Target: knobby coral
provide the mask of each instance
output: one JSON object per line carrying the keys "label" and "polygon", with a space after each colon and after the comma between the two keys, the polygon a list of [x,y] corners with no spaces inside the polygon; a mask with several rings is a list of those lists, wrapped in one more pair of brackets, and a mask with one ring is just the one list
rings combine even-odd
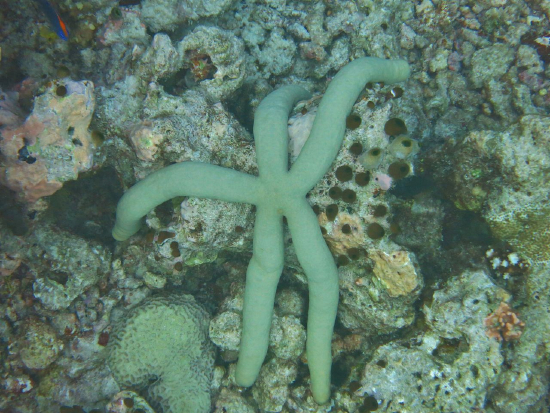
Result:
{"label": "knobby coral", "polygon": [[487,328],[486,333],[488,337],[495,338],[499,341],[507,341],[516,340],[520,338],[526,324],[520,320],[517,313],[513,311],[511,307],[506,303],[502,302],[497,309],[486,318],[484,320],[484,324]]}

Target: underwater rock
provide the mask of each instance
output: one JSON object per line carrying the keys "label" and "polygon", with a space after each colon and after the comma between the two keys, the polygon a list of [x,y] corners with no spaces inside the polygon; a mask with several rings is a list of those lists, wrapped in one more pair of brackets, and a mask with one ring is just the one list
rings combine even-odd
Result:
{"label": "underwater rock", "polygon": [[262,366],[257,381],[253,387],[252,391],[254,398],[258,403],[263,411],[272,412],[280,412],[283,408],[289,395],[289,386],[296,378],[298,370],[296,364],[290,361],[273,358]]}
{"label": "underwater rock", "polygon": [[486,335],[483,321],[490,312],[494,302],[506,301],[510,296],[504,290],[496,286],[483,271],[464,273],[453,279],[445,288],[434,293],[433,302],[425,305],[424,310],[429,330],[403,343],[396,341],[380,346],[365,367],[358,394],[374,396],[378,403],[378,410],[386,412],[403,409],[420,413],[430,413],[434,411],[446,411],[465,412],[484,406],[489,393],[496,382],[504,361],[499,342]]}
{"label": "underwater rock", "polygon": [[247,74],[244,45],[243,41],[232,33],[214,26],[198,26],[179,43],[177,47],[179,53],[183,60],[184,67],[188,68],[192,75],[187,77],[189,86],[195,85],[217,99],[226,99],[242,85]]}
{"label": "underwater rock", "polygon": [[[339,269],[340,279],[340,298],[338,318],[342,325],[354,332],[361,333],[366,336],[389,333],[412,324],[415,318],[414,304],[420,294],[420,287],[405,294],[393,296],[389,294],[390,289],[376,278],[372,271],[372,267],[354,263]],[[415,280],[419,283],[417,287],[423,285],[423,281],[416,272]],[[379,253],[373,250],[373,254]],[[392,291],[396,287],[392,286]]]}
{"label": "underwater rock", "polygon": [[397,297],[402,295],[406,295],[411,293],[421,285],[421,279],[418,274],[411,258],[411,254],[405,251],[395,251],[388,254],[382,251],[370,251],[369,255],[374,262],[374,267],[373,272],[380,282],[385,286],[390,297]]}
{"label": "underwater rock", "polygon": [[189,20],[197,20],[201,18],[214,17],[228,10],[236,0],[145,0],[142,1],[141,12],[143,20],[153,32],[166,31],[172,31],[181,25],[188,24]]}
{"label": "underwater rock", "polygon": [[44,369],[54,362],[64,347],[63,342],[57,336],[53,327],[35,318],[30,318],[23,323],[19,329],[22,333],[22,337],[18,342],[20,347],[19,352],[21,358],[26,367],[30,369],[37,370]]}
{"label": "underwater rock", "polygon": [[508,243],[519,253],[532,263],[545,264],[550,263],[550,227],[548,199],[550,177],[547,166],[550,162],[550,119],[546,116],[523,116],[518,124],[501,133],[472,133],[469,139],[484,151],[489,153],[501,163],[507,182],[499,191],[492,191],[488,197],[488,205],[483,214],[495,236]]}
{"label": "underwater rock", "polygon": [[110,413],[126,413],[135,412],[139,411],[145,413],[155,413],[155,412],[143,397],[142,397],[137,393],[128,390],[124,390],[114,395],[111,400],[106,407]]}
{"label": "underwater rock", "polygon": [[230,350],[237,351],[239,347],[242,329],[242,316],[232,311],[227,311],[218,315],[211,320],[209,330],[209,337],[215,345],[224,350]]}
{"label": "underwater rock", "polygon": [[102,275],[109,273],[110,253],[99,244],[59,231],[54,231],[50,228],[45,227],[36,229],[32,237],[33,245],[29,248],[28,255],[32,263],[31,267],[36,271],[37,277],[33,285],[33,295],[47,308],[51,310],[59,310],[67,308],[72,302],[76,298],[88,288],[96,283]]}
{"label": "underwater rock", "polygon": [[256,413],[256,409],[252,407],[238,390],[228,387],[223,387],[216,401],[214,413],[238,412],[243,413]]}
{"label": "underwater rock", "polygon": [[92,166],[92,156],[95,148],[88,130],[95,104],[93,83],[89,81],[76,81],[65,80],[61,83],[52,83],[45,93],[35,98],[33,112],[21,125],[15,128],[5,127],[0,130],[0,157],[2,161],[0,168],[0,182],[17,193],[28,202],[35,202],[40,198],[54,193],[61,188],[64,182],[77,179],[79,173],[89,170]]}

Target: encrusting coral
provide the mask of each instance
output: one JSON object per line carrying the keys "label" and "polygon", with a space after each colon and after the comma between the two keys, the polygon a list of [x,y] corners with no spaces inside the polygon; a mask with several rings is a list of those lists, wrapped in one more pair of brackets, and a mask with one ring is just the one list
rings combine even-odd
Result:
{"label": "encrusting coral", "polygon": [[486,333],[488,337],[494,338],[499,341],[506,340],[504,341],[516,340],[520,338],[526,324],[520,320],[517,313],[513,311],[511,307],[506,302],[501,302],[498,308],[486,318],[484,320],[484,324],[487,328]]}
{"label": "encrusting coral", "polygon": [[346,127],[345,120],[365,84],[370,81],[392,83],[405,80],[409,75],[409,65],[403,60],[390,61],[377,58],[360,58],[343,67],[330,84],[320,104],[311,133],[298,158],[289,171],[287,155],[288,135],[287,126],[288,114],[297,101],[309,98],[309,93],[299,86],[284,86],[267,96],[256,110],[254,127],[259,177],[212,165],[195,162],[184,162],[159,170],[129,190],[118,204],[113,237],[121,242],[140,230],[142,217],[154,207],[171,198],[184,195],[218,199],[226,201],[251,203],[257,206],[257,217],[254,232],[253,255],[248,268],[243,317],[243,331],[236,380],[239,385],[250,386],[256,380],[267,351],[275,291],[284,265],[283,232],[283,215],[287,219],[297,256],[309,280],[310,297],[307,339],[307,353],[313,397],[319,403],[326,403],[330,396],[331,340],[338,302],[338,273],[332,256],[322,236],[317,218],[305,198],[306,194],[325,174],[339,151]]}

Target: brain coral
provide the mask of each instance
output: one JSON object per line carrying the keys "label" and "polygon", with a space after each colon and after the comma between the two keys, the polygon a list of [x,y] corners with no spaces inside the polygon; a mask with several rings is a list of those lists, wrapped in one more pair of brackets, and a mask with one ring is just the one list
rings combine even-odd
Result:
{"label": "brain coral", "polygon": [[206,311],[196,303],[193,297],[188,295],[169,295],[150,298],[131,310],[115,325],[109,347],[109,366],[115,378],[121,387],[139,389],[147,387],[146,397],[157,412],[170,413],[206,413],[210,411],[210,382],[213,370],[214,356],[213,347],[208,338],[209,317]]}

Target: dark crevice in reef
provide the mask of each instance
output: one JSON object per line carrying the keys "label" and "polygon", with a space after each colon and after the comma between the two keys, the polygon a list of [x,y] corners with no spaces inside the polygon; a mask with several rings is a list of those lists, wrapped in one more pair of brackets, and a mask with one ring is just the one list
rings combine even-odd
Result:
{"label": "dark crevice in reef", "polygon": [[[484,263],[485,253],[494,241],[487,224],[480,213],[459,209],[448,197],[441,183],[433,179],[433,171],[429,170],[426,173],[398,181],[388,193],[396,198],[391,207],[391,222],[400,230],[391,235],[392,240],[414,252],[419,262],[427,288],[433,284],[465,270],[478,267]],[[417,203],[428,208],[424,211],[413,213],[412,205]],[[431,206],[437,210],[436,216],[429,215]]]}
{"label": "dark crevice in reef", "polygon": [[113,225],[116,206],[123,192],[122,187],[113,168],[102,168],[97,171],[81,174],[78,180],[65,183],[63,187],[49,198],[49,204],[45,218],[51,221],[59,228],[89,240],[96,240],[109,245],[114,242],[111,235]]}
{"label": "dark crevice in reef", "polygon": [[0,185],[0,224],[9,229],[14,235],[21,236],[25,235],[29,230],[29,220],[32,220],[33,215],[29,216],[26,211],[26,206],[22,203],[18,202],[16,193],[3,186]]}
{"label": "dark crevice in reef", "polygon": [[228,111],[232,113],[239,123],[251,134],[253,133],[254,111],[250,104],[250,97],[253,93],[253,84],[244,84],[226,103]]}

